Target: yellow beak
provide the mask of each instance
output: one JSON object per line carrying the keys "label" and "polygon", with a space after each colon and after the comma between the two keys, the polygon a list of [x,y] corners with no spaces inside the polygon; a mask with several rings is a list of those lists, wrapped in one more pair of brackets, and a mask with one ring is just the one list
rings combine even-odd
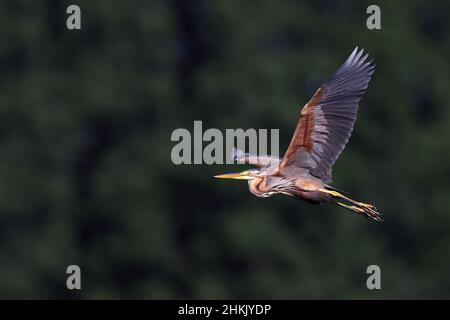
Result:
{"label": "yellow beak", "polygon": [[234,179],[245,180],[249,180],[250,178],[245,172],[241,173],[235,173],[223,174],[214,176],[215,178],[224,179]]}

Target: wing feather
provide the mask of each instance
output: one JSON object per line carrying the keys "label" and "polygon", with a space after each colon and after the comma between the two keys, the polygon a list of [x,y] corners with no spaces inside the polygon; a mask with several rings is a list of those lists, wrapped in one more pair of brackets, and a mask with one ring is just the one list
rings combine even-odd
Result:
{"label": "wing feather", "polygon": [[351,134],[357,116],[358,104],[367,87],[375,68],[372,60],[368,61],[368,54],[363,55],[363,51],[355,48],[344,64],[336,71],[332,77],[319,88],[311,99],[303,108],[292,139],[280,165],[280,173],[286,172],[291,169],[299,168],[308,169],[312,175],[327,183],[331,183],[331,168],[345,147]]}
{"label": "wing feather", "polygon": [[278,166],[281,160],[277,157],[273,156],[263,155],[259,156],[246,153],[234,147],[233,146],[232,153],[232,159],[237,161],[237,163],[245,164],[249,164],[257,166],[263,168]]}

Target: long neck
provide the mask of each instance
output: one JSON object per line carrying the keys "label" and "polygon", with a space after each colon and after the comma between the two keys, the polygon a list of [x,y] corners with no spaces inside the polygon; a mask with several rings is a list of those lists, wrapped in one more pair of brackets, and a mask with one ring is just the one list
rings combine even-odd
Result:
{"label": "long neck", "polygon": [[265,176],[261,177],[257,177],[252,180],[248,180],[250,192],[259,197],[268,197],[274,194],[279,193],[290,195],[293,195],[292,189],[294,185],[292,180],[281,178],[283,177]]}
{"label": "long neck", "polygon": [[266,177],[255,177],[257,178],[248,181],[249,187],[250,192],[259,197],[267,197],[271,195],[270,191],[271,187],[267,185],[267,182]]}

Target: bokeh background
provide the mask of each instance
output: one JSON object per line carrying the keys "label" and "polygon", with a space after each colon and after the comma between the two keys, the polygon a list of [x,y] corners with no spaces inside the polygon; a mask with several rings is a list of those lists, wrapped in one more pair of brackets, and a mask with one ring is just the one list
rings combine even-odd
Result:
{"label": "bokeh background", "polygon": [[[220,0],[40,1],[0,1],[0,298],[160,299],[179,298],[271,298],[275,299],[334,298],[450,298],[450,3],[446,1],[376,1],[381,8],[382,30],[366,29],[366,8],[374,1],[252,1]],[[212,175],[244,168],[236,165],[173,165],[170,156],[172,131],[177,128],[193,129],[193,120],[202,120],[204,128],[280,128],[280,152],[288,146],[300,109],[321,83],[341,65],[356,45],[367,49],[378,65],[362,103],[353,136],[334,168],[334,185],[351,193],[354,198],[373,203],[384,213],[385,223],[376,224],[334,206],[312,206],[283,196],[258,199],[249,193],[245,182],[213,180]],[[66,267],[72,263],[82,267],[82,291],[66,290]],[[369,291],[366,287],[366,267],[377,263],[382,270],[382,291]],[[82,30],[66,30],[67,5],[78,4],[82,12]]]}

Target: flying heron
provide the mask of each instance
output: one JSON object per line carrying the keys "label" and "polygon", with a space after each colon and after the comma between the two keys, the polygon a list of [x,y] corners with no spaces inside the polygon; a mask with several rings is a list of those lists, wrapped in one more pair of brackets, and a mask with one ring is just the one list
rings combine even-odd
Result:
{"label": "flying heron", "polygon": [[249,190],[258,197],[268,197],[274,194],[283,194],[315,204],[320,204],[331,202],[375,221],[382,221],[380,214],[373,205],[356,201],[345,196],[337,189],[330,185],[332,176],[331,168],[343,150],[350,137],[356,118],[359,101],[365,92],[375,68],[373,61],[368,61],[368,54],[363,55],[363,51],[356,47],[346,61],[315,93],[301,111],[297,125],[289,146],[283,158],[251,155],[235,149],[233,151],[233,157],[237,162],[254,165],[259,168],[236,173],[217,175],[216,178],[248,180]]}

